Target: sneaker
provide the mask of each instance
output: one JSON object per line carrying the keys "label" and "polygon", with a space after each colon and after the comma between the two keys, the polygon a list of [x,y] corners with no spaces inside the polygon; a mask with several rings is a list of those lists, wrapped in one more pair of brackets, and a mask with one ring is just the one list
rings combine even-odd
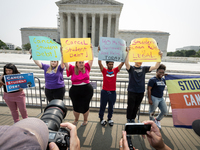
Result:
{"label": "sneaker", "polygon": [[108,118],[108,122],[110,126],[113,126],[114,124],[113,120],[109,119]]}
{"label": "sneaker", "polygon": [[108,123],[104,120],[100,120],[101,125],[104,126]]}
{"label": "sneaker", "polygon": [[127,123],[135,123],[135,119],[127,119]]}
{"label": "sneaker", "polygon": [[154,121],[159,129],[161,129],[161,125],[159,120],[158,122],[155,117],[155,121]]}
{"label": "sneaker", "polygon": [[127,119],[127,123],[131,123],[131,119]]}
{"label": "sneaker", "polygon": [[131,123],[135,123],[135,119],[131,119]]}

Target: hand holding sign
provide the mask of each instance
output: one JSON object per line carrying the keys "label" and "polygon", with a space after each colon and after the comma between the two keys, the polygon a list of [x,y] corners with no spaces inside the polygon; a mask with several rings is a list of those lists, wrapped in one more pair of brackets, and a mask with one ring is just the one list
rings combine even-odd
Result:
{"label": "hand holding sign", "polygon": [[161,62],[161,58],[162,54],[159,49],[156,42],[153,38],[137,38],[132,40],[130,45],[129,58],[130,62]]}
{"label": "hand holding sign", "polygon": [[31,44],[32,54],[33,60],[44,60],[59,61],[61,57],[60,50],[60,45],[55,42],[51,39],[47,37],[41,36],[29,36],[30,44]]}

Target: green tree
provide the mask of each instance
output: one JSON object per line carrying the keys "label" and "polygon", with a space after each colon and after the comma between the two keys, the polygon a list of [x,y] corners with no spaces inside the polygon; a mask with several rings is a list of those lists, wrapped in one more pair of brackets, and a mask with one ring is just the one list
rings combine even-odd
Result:
{"label": "green tree", "polygon": [[16,47],[15,50],[23,50],[19,47]]}
{"label": "green tree", "polygon": [[196,57],[200,57],[200,48],[196,53],[195,55]]}
{"label": "green tree", "polygon": [[167,56],[173,56],[174,52],[167,52]]}
{"label": "green tree", "polygon": [[175,51],[173,55],[174,56],[180,57],[184,57],[184,51],[183,50],[179,51],[180,50],[176,51]]}
{"label": "green tree", "polygon": [[2,41],[0,39],[0,49],[9,49],[6,44]]}
{"label": "green tree", "polygon": [[25,44],[23,45],[23,49],[28,50],[32,47],[31,46],[30,43]]}
{"label": "green tree", "polygon": [[186,51],[185,52],[185,57],[190,57],[196,54],[196,51],[194,50],[188,50]]}

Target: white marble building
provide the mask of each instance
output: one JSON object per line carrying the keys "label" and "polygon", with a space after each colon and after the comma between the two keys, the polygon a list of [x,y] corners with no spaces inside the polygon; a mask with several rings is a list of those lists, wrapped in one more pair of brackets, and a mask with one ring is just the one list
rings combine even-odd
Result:
{"label": "white marble building", "polygon": [[155,31],[139,31],[133,30],[129,31],[119,30],[119,19],[123,6],[123,4],[113,0],[61,0],[55,3],[59,7],[58,27],[53,29],[41,28],[21,28],[22,41],[22,45],[28,43],[28,36],[34,35],[51,37],[49,38],[54,39],[58,41],[62,38],[85,38],[89,37],[94,47],[97,47],[99,43],[99,38],[103,36],[104,37],[112,37],[124,39],[127,43],[128,46],[132,39],[145,37],[154,38],[157,42],[160,49],[164,52],[163,56],[166,56],[169,33],[165,32]]}
{"label": "white marble building", "polygon": [[58,39],[58,35],[57,28],[52,28],[36,27],[25,27],[20,29],[21,31],[22,46],[23,45],[29,43],[30,43],[29,40],[29,36],[45,36],[50,38],[53,39],[57,40]]}

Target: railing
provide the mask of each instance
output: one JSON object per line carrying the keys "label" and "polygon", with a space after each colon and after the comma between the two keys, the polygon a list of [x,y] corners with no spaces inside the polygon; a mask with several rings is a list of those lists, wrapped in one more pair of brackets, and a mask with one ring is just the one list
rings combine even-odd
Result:
{"label": "railing", "polygon": [[[36,107],[40,107],[41,111],[42,114],[43,110],[43,106],[44,108],[48,103],[45,97],[44,90],[44,88],[41,88],[41,84],[39,78],[35,77],[35,83],[36,87],[32,88],[26,89],[24,91],[26,95],[26,105],[29,106]],[[127,108],[127,93],[128,81],[116,81],[116,91],[117,95],[116,102],[114,106],[114,108],[117,112],[117,110],[123,110],[125,113],[125,111]],[[91,83],[94,89],[94,92],[93,97],[90,103],[90,108],[99,109],[100,105],[100,98],[103,81],[101,80],[91,80]],[[64,78],[66,90],[64,101],[63,101],[67,107],[72,107],[72,103],[70,99],[69,94],[68,92],[71,86],[71,80],[66,78]],[[146,92],[145,91],[145,95],[139,109],[139,114],[148,114],[149,108],[148,100]],[[168,96],[167,90],[165,88],[164,94],[164,98],[167,104],[168,111],[168,115],[171,116],[172,115],[171,111],[171,107],[170,102]],[[1,88],[0,93],[0,105],[5,105],[5,103],[3,99],[3,88]],[[159,113],[159,109],[157,108],[155,112],[155,113]]]}

